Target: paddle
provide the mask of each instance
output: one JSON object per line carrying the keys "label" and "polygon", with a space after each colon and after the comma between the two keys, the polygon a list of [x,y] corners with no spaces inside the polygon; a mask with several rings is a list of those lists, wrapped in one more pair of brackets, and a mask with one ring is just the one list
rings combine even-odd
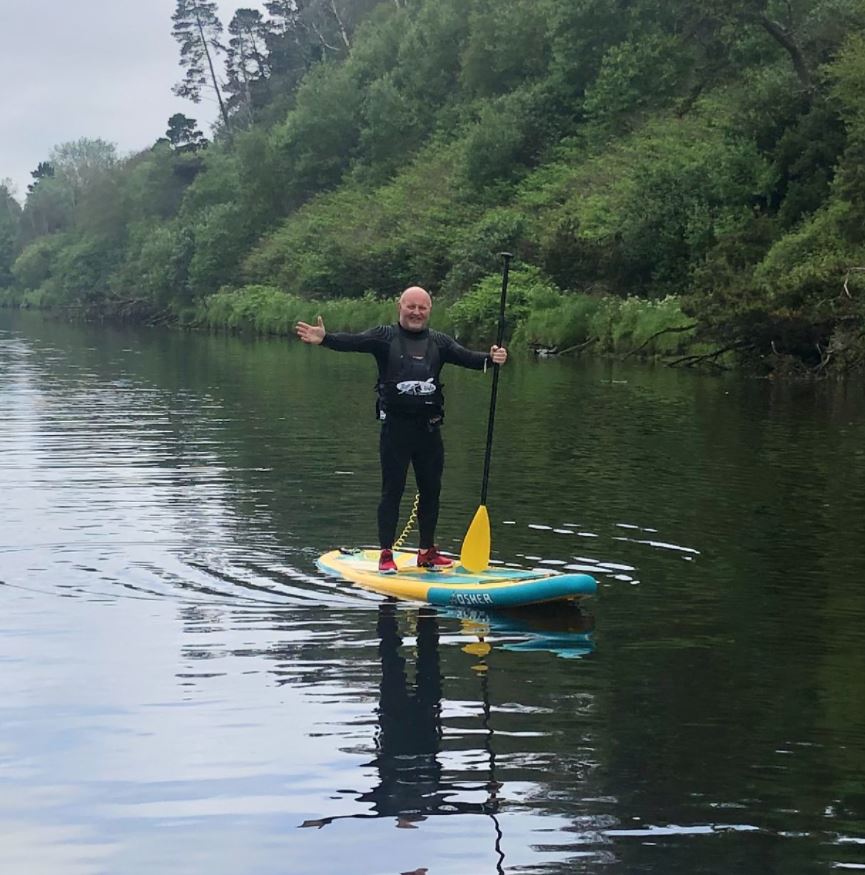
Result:
{"label": "paddle", "polygon": [[[489,566],[491,540],[489,518],[486,506],[486,501],[490,464],[498,383],[500,367],[494,364],[484,464],[480,505],[475,514],[463,541],[460,557],[461,566],[474,573],[486,570]],[[501,256],[503,260],[502,285],[497,339],[496,346],[502,346],[504,336],[505,308],[511,253],[503,252]]]}

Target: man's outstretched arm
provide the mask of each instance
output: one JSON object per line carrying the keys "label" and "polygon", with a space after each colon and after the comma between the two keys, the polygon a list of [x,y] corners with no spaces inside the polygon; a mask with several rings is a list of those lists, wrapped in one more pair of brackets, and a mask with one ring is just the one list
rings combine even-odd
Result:
{"label": "man's outstretched arm", "polygon": [[368,352],[377,356],[386,355],[389,345],[390,337],[387,326],[378,326],[360,333],[338,332],[327,332],[321,316],[318,315],[316,324],[311,324],[299,321],[296,326],[296,334],[303,342],[316,345],[321,345],[336,351],[359,352]]}

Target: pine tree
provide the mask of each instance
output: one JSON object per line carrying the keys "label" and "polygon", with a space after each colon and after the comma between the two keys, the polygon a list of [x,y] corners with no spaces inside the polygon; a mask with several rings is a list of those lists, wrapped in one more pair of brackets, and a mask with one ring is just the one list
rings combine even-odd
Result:
{"label": "pine tree", "polygon": [[197,126],[196,120],[188,117],[181,113],[177,113],[168,118],[168,127],[166,131],[166,138],[174,152],[193,152],[206,147],[207,141]]}
{"label": "pine tree", "polygon": [[222,25],[216,14],[217,4],[208,0],[177,0],[176,10],[172,17],[173,23],[172,34],[180,45],[180,64],[186,71],[185,78],[172,89],[175,94],[198,103],[201,99],[201,89],[210,86],[215,92],[226,129],[230,127],[228,115],[214,66],[214,58],[226,50],[220,41],[223,29]]}
{"label": "pine tree", "polygon": [[37,166],[30,174],[34,181],[28,185],[28,192],[32,193],[42,178],[52,178],[55,172],[53,167],[50,162],[41,161]]}
{"label": "pine tree", "polygon": [[266,51],[268,27],[259,11],[242,7],[236,11],[228,27],[230,36],[227,61],[228,81],[226,89],[230,96],[228,102],[230,108],[243,107],[247,121],[252,122],[253,89],[256,85],[266,82],[270,72]]}

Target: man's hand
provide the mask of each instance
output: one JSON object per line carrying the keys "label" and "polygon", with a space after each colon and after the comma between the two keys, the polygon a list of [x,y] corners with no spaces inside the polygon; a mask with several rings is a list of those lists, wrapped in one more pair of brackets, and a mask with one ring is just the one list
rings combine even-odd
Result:
{"label": "man's hand", "polygon": [[490,357],[494,364],[502,365],[506,362],[508,355],[506,348],[493,345],[490,350]]}
{"label": "man's hand", "polygon": [[299,321],[296,326],[296,333],[299,339],[304,342],[309,344],[318,345],[322,343],[326,333],[322,317],[318,316],[316,325],[311,325],[305,322]]}

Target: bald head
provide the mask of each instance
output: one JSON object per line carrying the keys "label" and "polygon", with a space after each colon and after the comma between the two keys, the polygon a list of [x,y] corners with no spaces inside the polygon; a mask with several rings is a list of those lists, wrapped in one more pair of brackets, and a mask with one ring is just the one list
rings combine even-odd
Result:
{"label": "bald head", "polygon": [[400,326],[409,331],[419,332],[426,328],[430,317],[432,303],[431,298],[427,291],[418,286],[412,286],[404,290],[400,297],[398,304],[398,318]]}

